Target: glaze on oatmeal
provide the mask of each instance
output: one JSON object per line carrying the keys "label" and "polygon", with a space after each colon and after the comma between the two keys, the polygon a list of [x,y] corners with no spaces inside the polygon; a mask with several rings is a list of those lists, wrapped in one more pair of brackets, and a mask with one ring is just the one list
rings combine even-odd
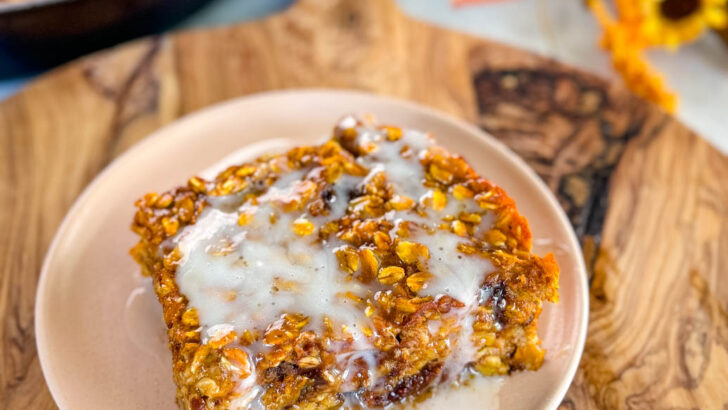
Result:
{"label": "glaze on oatmeal", "polygon": [[346,117],[336,126],[331,139],[322,145],[295,148],[284,154],[263,156],[252,162],[228,168],[210,181],[194,176],[186,185],[162,194],[150,193],[138,201],[132,228],[141,238],[131,252],[145,275],[151,276],[167,325],[179,406],[186,409],[368,408],[411,402],[472,377],[504,375],[516,370],[538,370],[545,356],[536,329],[543,301],[557,302],[558,268],[552,255],[532,256],[528,224],[502,189],[477,175],[463,159],[442,149],[428,134]]}

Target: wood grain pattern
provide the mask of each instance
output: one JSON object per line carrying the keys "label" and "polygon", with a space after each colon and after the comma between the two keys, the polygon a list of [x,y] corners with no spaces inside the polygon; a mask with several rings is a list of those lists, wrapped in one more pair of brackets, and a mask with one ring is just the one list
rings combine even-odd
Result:
{"label": "wood grain pattern", "polygon": [[0,105],[0,188],[6,193],[0,213],[0,344],[0,409],[55,408],[38,366],[33,331],[33,307],[37,277],[42,258],[61,219],[83,187],[112,159],[146,135],[182,115],[220,101],[259,91],[296,87],[354,88],[418,101],[476,123],[513,148],[534,167],[560,199],[583,242],[592,278],[589,335],[580,369],[561,407],[571,408],[728,408],[728,199],[728,159],[668,115],[629,94],[623,87],[511,47],[436,28],[403,17],[388,0],[304,0],[280,15],[254,23],[146,39],[82,59],[50,73]]}

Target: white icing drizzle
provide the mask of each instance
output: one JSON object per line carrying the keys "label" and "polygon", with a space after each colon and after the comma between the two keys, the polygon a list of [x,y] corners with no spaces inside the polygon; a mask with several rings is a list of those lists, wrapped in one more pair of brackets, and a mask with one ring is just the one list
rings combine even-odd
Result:
{"label": "white icing drizzle", "polygon": [[[340,295],[346,292],[362,295],[380,285],[365,285],[355,280],[348,280],[339,268],[335,250],[345,244],[337,239],[317,243],[317,234],[301,237],[293,233],[291,225],[298,217],[305,217],[317,226],[345,215],[350,193],[377,173],[384,172],[395,193],[421,201],[433,194],[423,183],[425,173],[420,161],[420,154],[434,143],[429,136],[418,131],[404,130],[402,138],[395,142],[386,141],[383,133],[377,129],[360,127],[358,131],[358,143],[374,143],[378,148],[356,160],[371,171],[365,178],[343,174],[334,185],[328,216],[313,218],[305,212],[276,212],[276,222],[271,225],[269,217],[275,209],[270,202],[294,195],[308,172],[318,172],[314,169],[292,171],[281,176],[258,200],[258,205],[241,204],[242,196],[209,197],[209,205],[199,216],[195,224],[187,226],[173,239],[182,256],[177,269],[176,280],[181,291],[198,313],[204,342],[220,337],[232,330],[240,333],[247,329],[262,331],[284,313],[301,313],[311,318],[307,328],[320,331],[325,315],[340,325],[346,325],[355,342],[349,350],[338,353],[337,358],[345,388],[353,370],[352,363],[366,363],[371,381],[378,377],[376,351],[360,329],[369,323],[361,308]],[[455,246],[466,240],[446,230],[437,230],[432,234],[421,232],[409,239],[426,245],[430,252],[429,269],[434,277],[419,294],[436,297],[447,294],[466,304],[450,314],[459,316],[463,331],[452,341],[453,351],[446,364],[447,374],[457,377],[476,354],[470,339],[473,331],[471,313],[478,304],[479,289],[484,277],[494,269],[487,259],[460,254]],[[447,207],[440,211],[428,210],[428,218],[409,211],[389,212],[382,217],[398,223],[404,220],[435,228],[445,215],[456,215],[460,212],[483,212],[473,200],[457,201],[449,195]],[[256,385],[254,373],[239,383],[233,408],[258,408],[261,389]],[[242,210],[253,214],[251,222],[243,227],[238,225],[238,212]],[[244,348],[252,357],[266,348],[261,341]],[[294,284],[294,289],[280,289],[275,286],[280,280]],[[485,214],[481,226],[489,227],[493,217]],[[437,331],[437,322],[429,324],[432,332]],[[351,122],[347,117],[342,123]]]}

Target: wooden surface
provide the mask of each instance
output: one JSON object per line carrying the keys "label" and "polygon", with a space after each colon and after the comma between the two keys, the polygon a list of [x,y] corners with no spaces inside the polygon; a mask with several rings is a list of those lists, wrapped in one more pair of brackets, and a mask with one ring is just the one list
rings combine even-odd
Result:
{"label": "wooden surface", "polygon": [[33,331],[33,307],[38,273],[45,252],[63,216],[87,183],[113,158],[156,129],[182,115],[217,102],[258,91],[295,87],[354,88],[418,101],[474,122],[506,143],[530,163],[558,195],[582,241],[591,277],[591,305],[589,334],[580,369],[561,407],[566,408],[680,408],[728,409],[728,182],[728,159],[668,115],[627,93],[624,88],[520,50],[432,27],[403,17],[388,0],[305,0],[280,15],[254,23],[147,39],[77,61],[42,77],[18,95],[0,104],[0,187],[4,193],[0,215],[0,409],[54,408],[39,367]]}

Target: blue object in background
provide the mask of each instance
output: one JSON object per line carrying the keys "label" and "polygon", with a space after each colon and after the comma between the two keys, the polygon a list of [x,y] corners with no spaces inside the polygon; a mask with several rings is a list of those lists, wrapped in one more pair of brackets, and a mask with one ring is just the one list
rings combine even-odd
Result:
{"label": "blue object in background", "polygon": [[[172,26],[172,30],[193,28],[232,23],[260,18],[270,14],[284,9],[292,4],[294,0],[215,0],[204,6],[185,19]],[[27,82],[40,73],[38,68],[18,60],[11,52],[0,46],[0,101],[15,93]]]}
{"label": "blue object in background", "polygon": [[204,6],[190,17],[179,24],[175,29],[182,29],[229,24],[261,18],[273,13],[283,10],[292,4],[295,0],[216,0],[205,6]]}
{"label": "blue object in background", "polygon": [[[33,75],[28,75],[26,76],[20,76],[15,78],[9,79],[0,80],[0,101],[13,94],[19,90],[23,85],[33,77]],[[5,60],[0,56],[0,64],[5,64]]]}

